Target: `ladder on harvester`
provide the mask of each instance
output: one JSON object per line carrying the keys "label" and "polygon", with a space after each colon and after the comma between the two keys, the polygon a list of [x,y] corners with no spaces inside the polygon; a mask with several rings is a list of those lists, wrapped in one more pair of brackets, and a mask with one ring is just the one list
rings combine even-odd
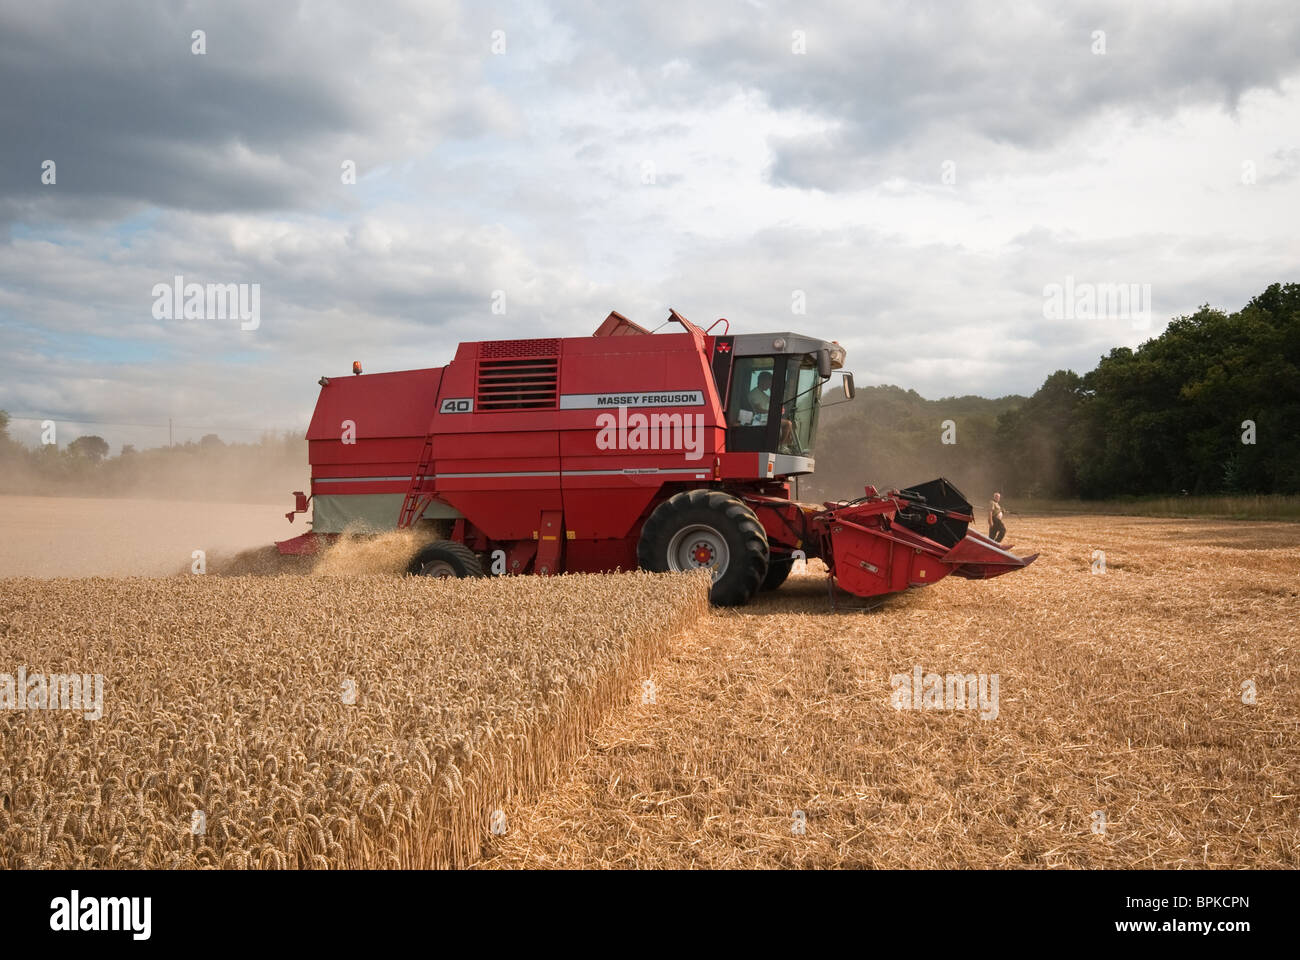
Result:
{"label": "ladder on harvester", "polygon": [[433,494],[424,492],[424,486],[429,478],[433,455],[433,435],[430,431],[426,436],[422,453],[414,472],[399,515],[397,529],[404,529],[414,526],[422,516],[433,498]]}

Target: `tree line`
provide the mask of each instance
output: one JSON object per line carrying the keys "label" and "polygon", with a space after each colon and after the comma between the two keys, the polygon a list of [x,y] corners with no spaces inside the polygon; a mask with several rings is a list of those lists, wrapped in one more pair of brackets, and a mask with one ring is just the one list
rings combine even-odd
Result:
{"label": "tree line", "polygon": [[229,443],[210,433],[198,441],[141,450],[125,443],[116,456],[110,456],[110,445],[98,435],[81,435],[62,445],[51,443],[29,447],[8,436],[9,415],[0,409],[0,493],[32,495],[117,496],[205,500],[209,501],[290,502],[289,491],[303,489],[307,480],[306,441],[297,434],[269,432],[253,443]]}
{"label": "tree line", "polygon": [[[842,497],[858,493],[864,481],[894,487],[947,475],[978,504],[996,488],[1009,496],[1098,499],[1149,495],[1273,493],[1300,493],[1300,284],[1273,284],[1234,314],[1204,306],[1192,315],[1175,318],[1160,335],[1135,348],[1115,347],[1088,373],[1058,370],[1030,397],[925,399],[896,387],[861,388],[855,402],[826,408],[818,448],[818,478],[806,485],[819,496]],[[945,420],[956,428],[945,438]]]}

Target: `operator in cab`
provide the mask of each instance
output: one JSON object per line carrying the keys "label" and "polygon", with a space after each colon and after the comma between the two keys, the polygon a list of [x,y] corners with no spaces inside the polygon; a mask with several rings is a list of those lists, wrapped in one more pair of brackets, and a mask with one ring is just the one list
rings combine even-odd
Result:
{"label": "operator in cab", "polygon": [[772,376],[771,372],[763,371],[758,374],[756,386],[750,390],[747,397],[750,410],[759,418],[756,423],[766,422],[766,417],[769,411]]}

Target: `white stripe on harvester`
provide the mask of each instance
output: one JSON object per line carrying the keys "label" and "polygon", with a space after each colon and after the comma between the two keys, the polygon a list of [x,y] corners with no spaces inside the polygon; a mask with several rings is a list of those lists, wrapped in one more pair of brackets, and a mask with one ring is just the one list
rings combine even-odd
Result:
{"label": "white stripe on harvester", "polygon": [[[580,470],[512,472],[452,473],[428,474],[425,479],[513,478],[524,477],[597,476],[643,475],[650,474],[697,474],[704,477],[706,471],[702,467],[665,469],[661,468],[630,468],[606,470]],[[316,483],[406,482],[412,479],[409,475],[388,477],[318,478],[312,480]]]}

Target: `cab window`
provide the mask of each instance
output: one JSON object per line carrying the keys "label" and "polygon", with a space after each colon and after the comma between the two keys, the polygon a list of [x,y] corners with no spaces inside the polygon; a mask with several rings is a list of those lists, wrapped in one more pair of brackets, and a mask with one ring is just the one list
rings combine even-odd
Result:
{"label": "cab window", "polygon": [[728,424],[733,426],[756,427],[766,426],[771,410],[775,357],[744,357],[737,360],[733,373]]}

